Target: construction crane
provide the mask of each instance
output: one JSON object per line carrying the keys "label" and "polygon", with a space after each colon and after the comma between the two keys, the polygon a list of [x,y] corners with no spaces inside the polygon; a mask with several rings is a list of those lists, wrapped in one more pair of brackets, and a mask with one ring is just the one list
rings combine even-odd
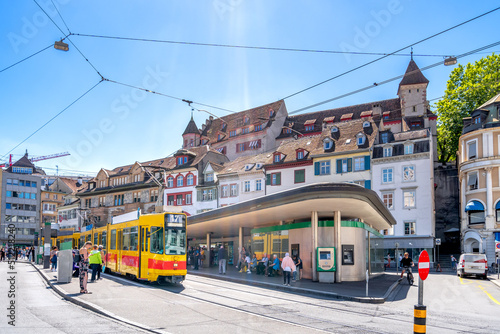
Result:
{"label": "construction crane", "polygon": [[[51,159],[67,156],[71,155],[70,154],[69,152],[64,152],[60,153],[42,156],[32,158],[28,159],[32,162],[36,162]],[[2,167],[8,167],[12,166],[13,163],[12,160],[13,155],[11,153],[9,156],[9,161],[8,165],[7,163],[0,165],[0,169]]]}

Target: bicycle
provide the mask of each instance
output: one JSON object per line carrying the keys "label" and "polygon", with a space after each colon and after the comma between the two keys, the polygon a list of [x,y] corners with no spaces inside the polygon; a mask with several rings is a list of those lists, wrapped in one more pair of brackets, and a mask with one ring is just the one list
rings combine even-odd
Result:
{"label": "bicycle", "polygon": [[407,278],[409,285],[413,285],[414,281],[414,279],[411,268],[412,267],[406,266],[402,268],[406,271],[407,275]]}

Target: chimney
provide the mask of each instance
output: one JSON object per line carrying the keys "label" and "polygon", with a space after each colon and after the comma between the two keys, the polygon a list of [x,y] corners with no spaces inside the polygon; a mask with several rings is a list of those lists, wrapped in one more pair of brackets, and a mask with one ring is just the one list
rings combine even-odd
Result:
{"label": "chimney", "polygon": [[209,116],[209,121],[212,122],[214,117],[213,116]]}
{"label": "chimney", "polygon": [[380,105],[381,104],[373,104],[372,107],[372,116],[381,116],[382,114],[382,109]]}
{"label": "chimney", "polygon": [[204,124],[202,124],[201,130],[204,131],[206,127],[206,125]]}

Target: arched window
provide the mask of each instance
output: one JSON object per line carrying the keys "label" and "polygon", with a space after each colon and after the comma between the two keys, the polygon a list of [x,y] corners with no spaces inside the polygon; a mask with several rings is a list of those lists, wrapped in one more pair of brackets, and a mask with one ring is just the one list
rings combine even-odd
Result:
{"label": "arched window", "polygon": [[194,178],[193,174],[188,174],[187,177],[187,184],[188,186],[192,186],[194,183]]}
{"label": "arched window", "polygon": [[485,220],[484,207],[482,203],[476,200],[472,200],[466,205],[465,210],[468,214],[469,224],[484,224]]}
{"label": "arched window", "polygon": [[496,204],[495,209],[496,217],[496,221],[499,222],[500,222],[500,202],[499,200]]}
{"label": "arched window", "polygon": [[181,175],[180,174],[177,178],[177,187],[182,187],[184,183],[184,177]]}
{"label": "arched window", "polygon": [[171,176],[170,175],[167,179],[167,187],[169,188],[173,188],[174,182],[174,178]]}

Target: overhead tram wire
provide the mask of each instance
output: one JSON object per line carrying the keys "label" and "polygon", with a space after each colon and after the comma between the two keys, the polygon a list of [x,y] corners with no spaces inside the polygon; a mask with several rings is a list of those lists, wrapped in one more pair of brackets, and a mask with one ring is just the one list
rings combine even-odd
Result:
{"label": "overhead tram wire", "polygon": [[154,91],[141,87],[128,84],[109,79],[105,78],[102,80],[106,81],[120,85],[144,91],[149,93],[158,95],[173,99],[184,102],[189,102],[190,104],[194,104],[210,108],[216,109],[227,112],[234,113],[234,111],[202,103],[194,101],[189,101],[185,99],[166,94]]}
{"label": "overhead tram wire", "polygon": [[62,110],[58,113],[55,115],[41,126],[27,137],[6,153],[2,156],[0,158],[1,159],[5,157],[10,153],[21,145],[46,126],[63,113],[73,105],[85,96],[101,83],[104,81],[100,80],[99,82],[94,85],[89,89],[77,98]]}
{"label": "overhead tram wire", "polygon": [[294,93],[282,98],[283,100],[288,99],[292,97],[314,88],[336,79],[360,69],[372,64],[404,50],[445,33],[468,23],[487,15],[500,9],[500,6],[489,11],[465,21],[446,29],[413,43],[399,49],[388,54],[373,60],[349,70],[330,78],[313,85]]}
{"label": "overhead tram wire", "polygon": [[[95,71],[101,78],[101,79],[105,79],[104,78],[94,65],[92,63],[73,42],[68,36],[72,35],[64,20],[63,21],[67,28],[70,33],[67,35],[66,34],[56,23],[40,5],[36,0],[33,0],[37,5],[50,20],[64,36],[66,36],[64,39],[67,39],[71,44],[81,55],[87,62]],[[62,19],[61,15],[58,10],[58,12]]]}
{"label": "overhead tram wire", "polygon": [[[396,54],[391,54],[376,52],[364,52],[348,51],[328,50],[306,49],[288,48],[272,47],[258,46],[236,45],[211,43],[191,42],[182,41],[164,40],[155,39],[137,38],[129,37],[111,36],[91,34],[72,33],[69,35],[75,36],[96,38],[109,39],[132,41],[174,44],[197,46],[204,46],[213,47],[232,48],[245,49],[264,50],[277,51],[298,52],[317,53],[338,54],[365,55],[383,55],[404,56],[406,57],[411,55],[398,53]],[[445,57],[450,55],[417,54],[414,54],[415,57]]]}
{"label": "overhead tram wire", "polygon": [[[402,78],[407,74],[405,73],[404,75],[400,75],[380,82],[376,82],[373,84],[350,92],[325,100],[321,102],[310,105],[306,107],[301,108],[289,113],[289,115],[295,114],[311,108],[312,108],[349,96],[371,89],[388,83]],[[456,56],[457,59],[465,57],[471,55],[487,49],[493,47],[500,45],[500,41],[496,42],[471,51]],[[443,64],[441,61],[422,68],[408,73],[408,74],[412,74],[420,71],[422,72],[429,69],[439,66]]]}
{"label": "overhead tram wire", "polygon": [[50,44],[50,45],[36,52],[29,56],[24,58],[24,59],[17,61],[17,62],[6,67],[1,70],[0,69],[0,73],[1,73],[21,63],[38,54],[52,47],[53,45],[54,44]]}
{"label": "overhead tram wire", "polygon": [[71,32],[63,17],[62,16],[57,7],[54,3],[53,0],[51,0],[52,5],[53,5],[62,21],[68,31],[68,33],[72,34],[71,33]]}

